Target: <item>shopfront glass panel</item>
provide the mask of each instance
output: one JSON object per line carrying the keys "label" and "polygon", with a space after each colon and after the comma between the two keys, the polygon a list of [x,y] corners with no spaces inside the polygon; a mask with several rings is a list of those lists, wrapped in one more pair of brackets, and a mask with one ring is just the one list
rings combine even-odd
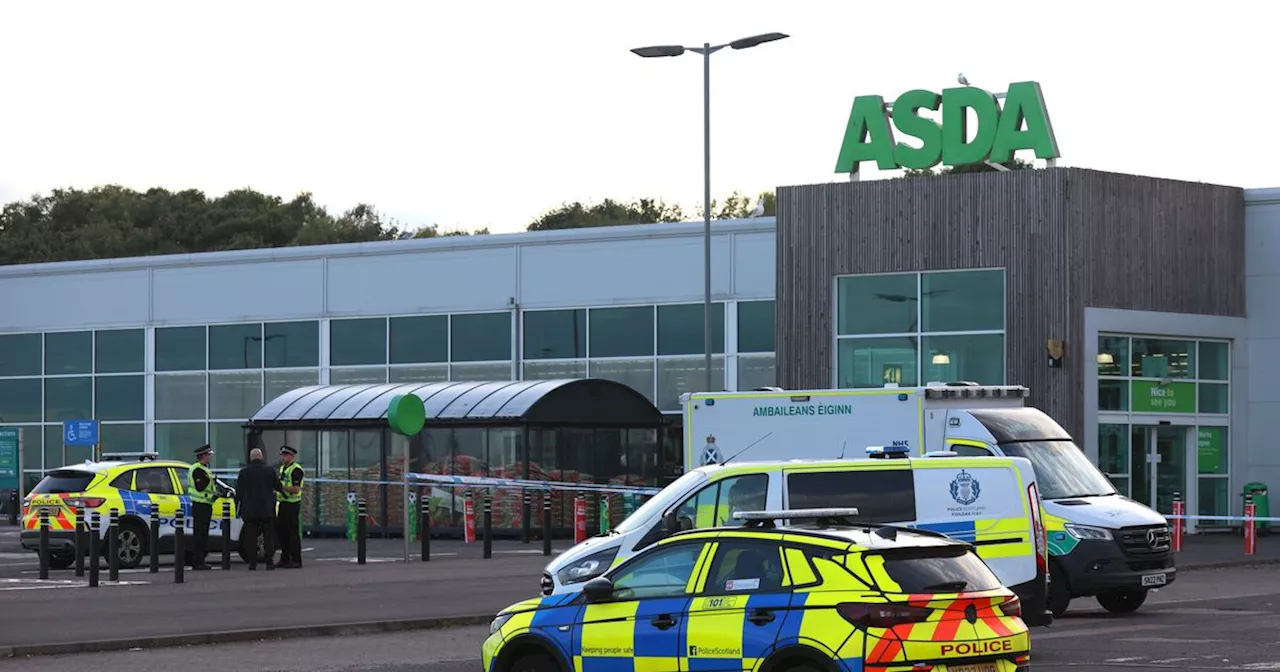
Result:
{"label": "shopfront glass panel", "polygon": [[1130,383],[1125,380],[1099,380],[1098,410],[1107,411],[1127,411],[1129,407],[1129,395]]}
{"label": "shopfront glass panel", "polygon": [[330,320],[330,366],[350,366],[384,364],[387,362],[387,320],[383,318],[363,318]]}
{"label": "shopfront glass panel", "polygon": [[211,418],[220,419],[247,419],[263,405],[262,394],[263,389],[261,372],[210,373],[208,377],[209,413]]}
{"label": "shopfront glass panel", "polygon": [[1216,380],[1225,381],[1229,379],[1230,367],[1229,344],[1224,342],[1217,342],[1201,341],[1199,345],[1199,367],[1198,378],[1205,380]]}
{"label": "shopfront glass panel", "polygon": [[68,420],[91,419],[95,417],[93,411],[93,378],[87,377],[47,378],[44,383],[45,401],[44,418],[46,422],[60,422]]}
{"label": "shopfront glass panel", "polygon": [[1197,474],[1202,475],[1225,475],[1229,473],[1228,449],[1228,428],[1219,426],[1202,426],[1197,429]]}
{"label": "shopfront glass panel", "polygon": [[46,375],[87,374],[93,371],[93,333],[88,331],[45,333],[44,356],[44,370]]}
{"label": "shopfront glass panel", "polygon": [[1005,381],[1004,370],[1004,334],[982,334],[978,335],[924,336],[923,358],[926,382],[972,381],[984,385],[1003,385]]}
{"label": "shopfront glass panel", "polygon": [[264,403],[270,402],[279,396],[294,389],[318,384],[319,376],[318,370],[307,370],[270,370],[264,371]]}
{"label": "shopfront glass panel", "polygon": [[0,335],[0,377],[13,376],[39,376],[42,372],[42,334],[38,333],[18,334]]}
{"label": "shopfront glass panel", "polygon": [[489,363],[450,364],[450,381],[486,382],[491,381],[507,381],[512,380],[512,364],[508,362]]}
{"label": "shopfront glass panel", "polygon": [[145,355],[144,329],[126,329],[124,330],[100,330],[95,332],[95,372],[100,373],[128,373],[143,372]]}
{"label": "shopfront glass panel", "polygon": [[1128,425],[1120,424],[1099,424],[1099,468],[1105,474],[1122,494],[1129,495],[1127,477],[1131,466],[1130,449],[1131,433]]}
{"label": "shopfront glass panel", "polygon": [[744,301],[737,304],[738,343],[737,352],[742,353],[773,353],[775,349],[775,301]]}
{"label": "shopfront glass panel", "polygon": [[510,312],[494,312],[496,313],[462,314],[451,316],[451,361],[456,362],[468,362],[510,360],[512,356],[512,329]]}
{"label": "shopfront glass panel", "polygon": [[319,323],[315,321],[296,321],[298,322],[265,323],[263,330],[264,366],[268,368],[312,367],[319,366]]}
{"label": "shopfront glass panel", "polygon": [[142,452],[145,447],[145,425],[141,423],[118,424],[114,423],[100,425],[100,444],[103,452]]}
{"label": "shopfront glass panel", "polygon": [[1131,341],[1131,375],[1135,377],[1156,378],[1194,378],[1196,374],[1196,345],[1195,341],[1164,339],[1134,338]]}
{"label": "shopfront glass panel", "polygon": [[522,366],[522,380],[578,379],[587,377],[587,360],[573,360],[569,361],[535,361],[525,362]]}
{"label": "shopfront glass panel", "polygon": [[837,379],[839,388],[879,388],[890,382],[904,387],[918,385],[917,364],[918,360],[917,337],[889,337],[885,338],[848,338],[838,340],[838,372]]}
{"label": "shopfront glass panel", "polygon": [[210,326],[208,332],[209,368],[217,370],[226,369],[256,369],[262,367],[262,323],[250,323],[248,324],[220,325]]}
{"label": "shopfront glass panel", "polygon": [[1127,376],[1129,363],[1129,337],[1115,336],[1099,335],[1097,363],[1099,376]]}
{"label": "shopfront glass panel", "polygon": [[449,380],[449,364],[423,364],[419,365],[391,366],[388,370],[388,383],[421,383],[444,382]]}
{"label": "shopfront glass panel", "polygon": [[[213,466],[218,469],[229,468],[241,468],[247,464],[246,435],[247,431],[242,425],[244,421],[236,422],[209,423],[209,443],[214,450]],[[263,450],[266,463],[271,464],[278,460],[278,450],[273,453]]]}
{"label": "shopfront glass panel", "polygon": [[657,400],[655,404],[662,411],[675,411],[681,408],[679,397],[683,393],[724,391],[724,356],[718,355],[712,359],[712,390],[706,390],[706,377],[705,358],[699,357],[669,358],[659,358],[658,364]]}
{"label": "shopfront glass panel", "polygon": [[127,375],[123,376],[95,376],[96,400],[96,418],[105,421],[124,420],[144,420],[145,402],[144,375]]}
{"label": "shopfront glass panel", "polygon": [[41,422],[42,416],[43,382],[41,378],[27,378],[25,379],[0,379],[0,421],[7,423],[14,423]]}
{"label": "shopfront glass panel", "polygon": [[523,315],[524,324],[523,337],[523,357],[530,360],[541,359],[566,359],[585,358],[587,353],[587,311],[583,309],[568,310],[526,311]]}
{"label": "shopfront glass panel", "polygon": [[919,325],[919,281],[917,273],[876,275],[840,277],[837,281],[837,333],[841,335],[852,335],[917,332]]}
{"label": "shopfront glass panel", "polygon": [[656,398],[655,377],[655,359],[630,359],[590,360],[588,370],[590,377],[605,379],[625,384],[639,392],[652,402]]}
{"label": "shopfront glass panel", "polygon": [[349,385],[382,384],[387,382],[387,367],[347,367],[330,369],[329,376],[329,383],[333,385]]}
{"label": "shopfront glass panel", "polygon": [[654,330],[654,306],[649,306],[628,307],[593,309],[589,310],[589,357],[611,357],[651,356],[655,353]]}
{"label": "shopfront glass panel", "polygon": [[206,425],[202,422],[197,423],[157,423],[154,427],[156,451],[161,458],[181,460],[187,462],[194,461],[194,450],[206,443]]}
{"label": "shopfront glass panel", "polygon": [[758,388],[776,386],[775,355],[769,354],[767,355],[742,355],[737,358],[737,390],[753,390]]}
{"label": "shopfront glass panel", "polygon": [[155,370],[160,371],[201,371],[206,369],[207,361],[206,328],[201,326],[198,327],[181,327],[159,328],[155,329]]}
{"label": "shopfront glass panel", "polygon": [[1198,387],[1198,408],[1200,413],[1213,414],[1226,414],[1230,412],[1229,385],[1224,383],[1200,383]]}
{"label": "shopfront glass panel", "polygon": [[[1198,477],[1198,511],[1200,516],[1220,516],[1225,517],[1230,515],[1230,508],[1231,492],[1229,486],[1229,480],[1225,477]],[[1198,526],[1209,527],[1219,527],[1232,525],[1232,521],[1222,520],[1205,520],[1197,523]],[[1271,515],[1275,515],[1274,508]]]}
{"label": "shopfront glass panel", "polygon": [[449,317],[445,315],[394,317],[390,319],[389,334],[389,361],[393,364],[403,364],[447,362],[449,357]]}
{"label": "shopfront glass panel", "polygon": [[[691,304],[657,305],[657,349],[659,355],[689,355],[706,353],[705,337],[704,303]],[[724,303],[713,303],[711,307],[711,349],[713,353],[724,353]]]}
{"label": "shopfront glass panel", "polygon": [[929,273],[921,274],[922,331],[931,332],[1004,330],[1005,296],[1005,280],[1003,270],[975,270]]}
{"label": "shopfront glass panel", "polygon": [[155,379],[155,419],[160,420],[175,420],[204,419],[206,415],[206,374],[156,374]]}

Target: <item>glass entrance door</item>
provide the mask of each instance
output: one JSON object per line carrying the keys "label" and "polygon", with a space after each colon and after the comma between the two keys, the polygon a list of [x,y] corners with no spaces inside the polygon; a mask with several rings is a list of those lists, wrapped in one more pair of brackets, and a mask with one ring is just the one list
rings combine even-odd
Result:
{"label": "glass entrance door", "polygon": [[1171,514],[1174,492],[1182,493],[1183,502],[1188,501],[1187,478],[1187,439],[1189,428],[1184,426],[1164,425],[1133,425],[1132,430],[1132,446],[1131,457],[1132,499],[1149,506],[1163,514]]}

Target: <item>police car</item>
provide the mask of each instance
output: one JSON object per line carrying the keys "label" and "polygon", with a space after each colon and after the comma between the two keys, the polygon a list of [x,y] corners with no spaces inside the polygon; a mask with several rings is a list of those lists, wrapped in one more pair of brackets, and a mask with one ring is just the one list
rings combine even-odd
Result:
{"label": "police car", "polygon": [[1017,595],[1005,587],[969,544],[936,532],[889,525],[855,524],[856,508],[734,512],[745,525],[688,531],[669,536],[586,583],[582,590],[526,600],[500,611],[481,650],[485,672],[589,672],[622,668],[658,672],[689,670],[736,670],[774,672],[888,670],[946,670],[950,672],[1008,672],[1030,668],[1030,638]]}
{"label": "police car", "polygon": [[[159,459],[155,453],[118,453],[103,455],[101,461],[89,461],[48,471],[23,501],[22,548],[38,551],[41,510],[47,512],[50,530],[50,567],[57,569],[67,568],[75,562],[75,524],[77,511],[83,511],[86,527],[91,524],[91,514],[99,514],[100,552],[106,557],[109,514],[114,508],[119,517],[118,550],[119,566],[126,569],[138,566],[150,553],[150,516],[153,505],[158,509],[160,521],[160,553],[173,553],[176,512],[183,511],[185,535],[192,535],[191,500],[186,493],[188,464],[180,461]],[[218,498],[214,503],[207,550],[214,551],[221,548],[223,506],[230,507],[232,540],[237,548],[242,524],[234,507],[234,490],[219,479],[216,483]],[[247,549],[239,549],[240,556],[247,561]]]}

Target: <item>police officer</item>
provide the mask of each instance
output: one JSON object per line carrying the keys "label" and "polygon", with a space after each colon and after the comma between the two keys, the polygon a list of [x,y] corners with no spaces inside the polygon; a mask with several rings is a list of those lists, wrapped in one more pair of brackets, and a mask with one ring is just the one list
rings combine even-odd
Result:
{"label": "police officer", "polygon": [[285,445],[280,448],[281,463],[278,474],[281,489],[276,496],[279,503],[277,515],[277,524],[278,538],[281,555],[276,567],[301,568],[301,504],[303,497],[302,492],[304,476],[302,467],[296,463],[297,449]]}
{"label": "police officer", "polygon": [[211,567],[205,562],[207,543],[212,515],[213,504],[217,497],[215,480],[209,465],[214,452],[209,444],[201,446],[194,451],[198,462],[191,464],[188,470],[188,494],[190,498],[194,532],[191,566],[192,570],[207,570]]}

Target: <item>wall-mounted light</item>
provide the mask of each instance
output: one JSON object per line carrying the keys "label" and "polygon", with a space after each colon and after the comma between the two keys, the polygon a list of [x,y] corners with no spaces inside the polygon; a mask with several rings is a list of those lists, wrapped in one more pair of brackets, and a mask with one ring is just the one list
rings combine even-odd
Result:
{"label": "wall-mounted light", "polygon": [[936,365],[949,365],[951,362],[949,355],[943,353],[939,353],[932,356],[932,363]]}
{"label": "wall-mounted light", "polygon": [[1114,356],[1110,353],[1103,352],[1097,355],[1097,363],[1100,365],[1110,365],[1114,364]]}
{"label": "wall-mounted light", "polygon": [[1046,348],[1048,355],[1047,361],[1049,368],[1062,368],[1062,360],[1065,355],[1065,341],[1060,339],[1048,339],[1046,342]]}

